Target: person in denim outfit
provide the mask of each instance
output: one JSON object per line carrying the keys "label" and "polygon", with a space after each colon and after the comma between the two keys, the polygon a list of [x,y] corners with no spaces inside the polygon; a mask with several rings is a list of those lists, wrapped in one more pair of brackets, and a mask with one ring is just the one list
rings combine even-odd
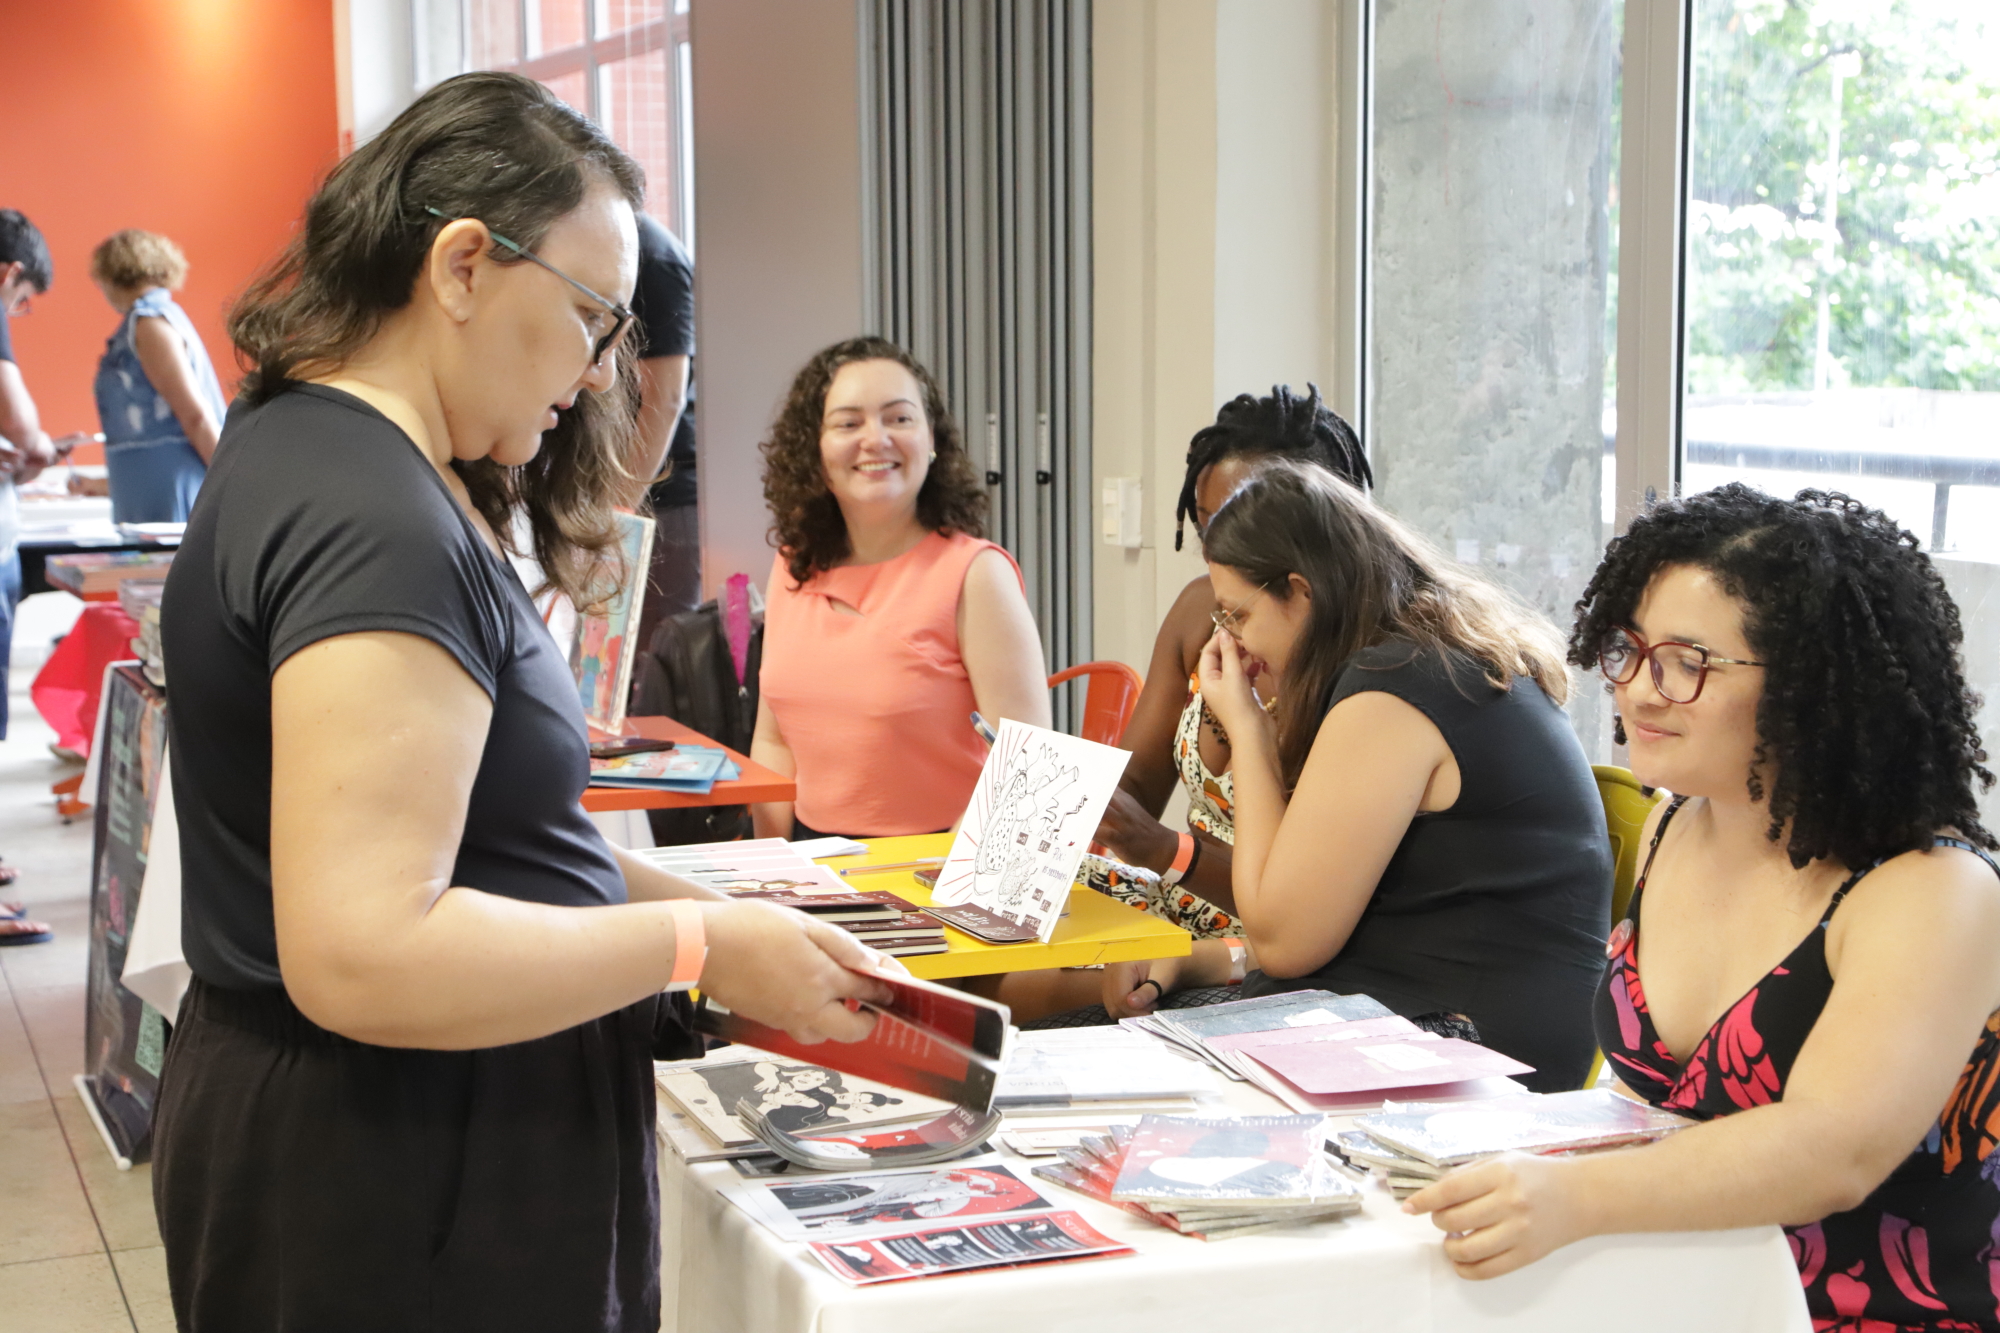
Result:
{"label": "person in denim outfit", "polygon": [[121,523],[186,522],[219,436],[227,405],[215,370],[191,321],[171,296],[184,282],[188,266],[179,248],[165,236],[127,229],[104,241],[92,255],[91,276],[123,319],[99,363],[95,391],[104,437],[114,520]]}

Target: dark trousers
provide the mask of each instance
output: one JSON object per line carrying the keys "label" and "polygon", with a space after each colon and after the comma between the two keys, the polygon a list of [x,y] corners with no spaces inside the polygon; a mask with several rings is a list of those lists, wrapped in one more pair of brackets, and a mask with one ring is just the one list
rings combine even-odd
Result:
{"label": "dark trousers", "polygon": [[654,998],[538,1041],[460,1053],[367,1046],[321,1029],[300,1014],[283,992],[228,991],[194,981],[169,1043],[155,1125],[154,1188],[177,1326],[188,1333],[414,1333],[418,1330],[656,1333],[660,1319],[659,1247],[652,1048],[663,1002]]}
{"label": "dark trousers", "polygon": [[9,685],[8,670],[16,609],[22,594],[22,573],[18,548],[14,548],[0,564],[0,739],[5,739],[10,706],[8,692]]}

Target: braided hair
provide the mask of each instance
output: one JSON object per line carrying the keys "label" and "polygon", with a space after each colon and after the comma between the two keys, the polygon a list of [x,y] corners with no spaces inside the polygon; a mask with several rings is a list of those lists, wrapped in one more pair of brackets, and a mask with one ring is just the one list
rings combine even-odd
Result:
{"label": "braided hair", "polygon": [[[1828,855],[1855,869],[1904,851],[1928,848],[1932,835],[1948,827],[1982,848],[1997,845],[1980,821],[1974,790],[1993,786],[1975,720],[1980,701],[1963,680],[1961,616],[1938,571],[1913,536],[1882,513],[1843,494],[1806,489],[1787,501],[1735,482],[1713,491],[1660,504],[1613,542],[1577,604],[1568,660],[1593,667],[1600,647],[1614,630],[1627,627],[1650,582],[1665,567],[1692,566],[1708,571],[1742,604],[1747,645],[1768,670],[1756,717],[1757,743],[1746,789],[1753,800],[1768,799],[1771,841],[1783,839],[1795,868]],[[1766,791],[1765,765],[1775,766]]]}
{"label": "braided hair", "polygon": [[1176,513],[1175,550],[1181,550],[1185,520],[1197,512],[1196,488],[1199,478],[1208,467],[1227,458],[1286,458],[1315,463],[1363,491],[1372,486],[1372,471],[1357,434],[1349,423],[1323,404],[1317,385],[1308,384],[1308,394],[1302,397],[1287,386],[1275,386],[1268,396],[1239,395],[1218,410],[1215,422],[1193,435]]}

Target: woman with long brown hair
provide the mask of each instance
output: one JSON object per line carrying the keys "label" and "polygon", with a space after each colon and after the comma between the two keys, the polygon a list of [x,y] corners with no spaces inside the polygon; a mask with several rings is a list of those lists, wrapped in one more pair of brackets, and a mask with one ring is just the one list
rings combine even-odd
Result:
{"label": "woman with long brown hair", "polygon": [[1259,964],[1244,983],[1246,995],[1312,987],[1369,995],[1430,1027],[1467,1034],[1536,1068],[1524,1081],[1543,1091],[1577,1087],[1593,1051],[1589,1006],[1608,923],[1611,863],[1602,810],[1590,769],[1560,707],[1569,692],[1563,642],[1554,627],[1475,574],[1453,566],[1357,490],[1322,470],[1281,461],[1264,466],[1218,509],[1202,539],[1218,607],[1199,670],[1202,696],[1230,739],[1235,785],[1233,885],[1238,916]]}
{"label": "woman with long brown hair", "polygon": [[193,977],[165,1064],[155,1135],[155,1194],[176,1318],[181,1329],[657,1329],[660,1303],[652,1054],[700,1051],[660,993],[689,984],[804,1039],[863,1037],[873,1021],[844,1002],[884,994],[873,955],[804,916],[721,899],[605,844],[578,803],[588,779],[587,736],[572,676],[502,552],[524,530],[548,579],[585,606],[604,593],[629,426],[622,341],[637,268],[638,168],[593,126],[528,78],[488,72],[440,83],[334,170],[310,204],[298,240],[234,311],[230,332],[251,366],[164,593],[164,646],[177,665],[168,707],[184,874],[184,942]]}

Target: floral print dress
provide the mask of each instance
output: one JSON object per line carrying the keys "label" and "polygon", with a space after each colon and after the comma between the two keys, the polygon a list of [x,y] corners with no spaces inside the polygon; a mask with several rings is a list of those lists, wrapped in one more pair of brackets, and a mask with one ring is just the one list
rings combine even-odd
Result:
{"label": "floral print dress", "polygon": [[[1837,1333],[2000,1333],[2000,1154],[2000,1012],[1983,1030],[1936,1124],[1912,1154],[1858,1207],[1788,1230],[1815,1329]],[[1781,1100],[1790,1069],[1833,989],[1825,952],[1826,925],[1848,892],[1873,866],[1857,871],[1837,890],[1816,928],[1776,967],[1730,1007],[1698,1043],[1685,1066],[1675,1060],[1654,1029],[1639,976],[1637,928],[1645,880],[1663,832],[1686,798],[1678,798],[1661,818],[1627,914],[1606,944],[1609,961],[1593,1015],[1600,1046],[1622,1082],[1653,1105],[1704,1120]],[[1987,854],[1957,839],[1938,837],[1935,844],[1971,850],[1993,866]]]}
{"label": "floral print dress", "polygon": [[[1181,888],[1161,885],[1159,873],[1094,854],[1085,856],[1076,882],[1180,926],[1199,940],[1240,935],[1241,927],[1234,917],[1198,895]],[[1221,843],[1233,845],[1233,786],[1229,773],[1211,774],[1201,759],[1199,733],[1207,712],[1199,696],[1198,678],[1190,677],[1188,699],[1177,726],[1173,756],[1189,798],[1188,823],[1192,831]]]}

